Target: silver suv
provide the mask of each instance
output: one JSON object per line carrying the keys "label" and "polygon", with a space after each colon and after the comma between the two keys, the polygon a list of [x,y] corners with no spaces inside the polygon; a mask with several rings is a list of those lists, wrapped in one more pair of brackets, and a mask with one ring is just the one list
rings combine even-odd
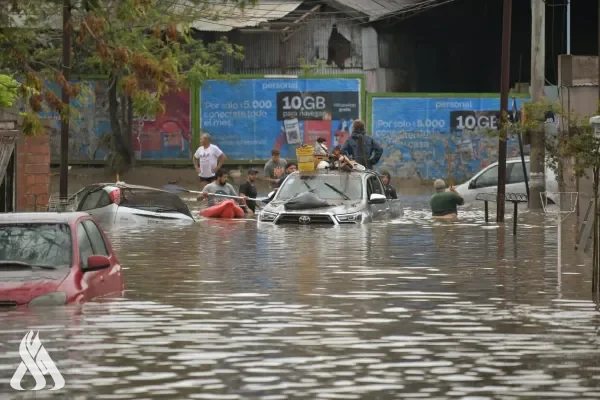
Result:
{"label": "silver suv", "polygon": [[[371,170],[347,172],[340,171],[318,170],[313,172],[294,172],[286,178],[271,201],[260,213],[258,217],[259,223],[272,223],[276,225],[290,224],[301,225],[325,225],[358,224],[367,222],[393,219],[404,215],[400,200],[388,198],[386,192],[378,174]],[[302,204],[302,198],[307,199],[305,205]]]}

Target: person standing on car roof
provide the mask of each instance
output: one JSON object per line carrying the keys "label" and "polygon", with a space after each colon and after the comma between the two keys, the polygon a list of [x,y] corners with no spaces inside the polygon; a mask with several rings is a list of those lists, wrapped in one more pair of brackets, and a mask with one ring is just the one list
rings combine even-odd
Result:
{"label": "person standing on car roof", "polygon": [[319,156],[328,156],[329,153],[327,148],[324,143],[326,142],[326,139],[322,137],[318,137],[316,141],[317,142],[314,146],[314,155]]}
{"label": "person standing on car roof", "polygon": [[201,137],[201,145],[194,154],[193,160],[194,166],[199,175],[201,185],[203,186],[216,180],[216,172],[220,170],[226,157],[219,147],[210,143],[210,136],[208,133],[204,133]]}
{"label": "person standing on car roof", "polygon": [[381,175],[382,182],[384,186],[386,197],[393,199],[397,199],[397,196],[396,189],[390,184],[391,180],[391,176],[389,172],[383,172]]}
{"label": "person standing on car roof", "polygon": [[353,125],[352,135],[343,143],[341,150],[343,154],[351,158],[356,162],[364,166],[368,169],[372,169],[372,167],[378,163],[382,155],[383,150],[379,144],[370,136],[365,133],[365,123],[361,120],[356,120]]}
{"label": "person standing on car roof", "polygon": [[[239,190],[240,196],[245,196],[251,198],[257,198],[257,190],[255,184],[257,177],[259,171],[251,167],[248,172],[248,176],[247,181],[240,185]],[[254,213],[256,208],[256,202],[251,200],[247,200],[246,203],[247,207]]]}

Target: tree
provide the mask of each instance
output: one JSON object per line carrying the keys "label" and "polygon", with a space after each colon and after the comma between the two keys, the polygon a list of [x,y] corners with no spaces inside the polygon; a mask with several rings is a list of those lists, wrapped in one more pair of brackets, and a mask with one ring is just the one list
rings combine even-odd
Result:
{"label": "tree", "polygon": [[[127,132],[131,133],[132,115],[151,116],[166,110],[161,97],[173,89],[195,86],[220,75],[224,55],[241,58],[241,47],[228,43],[225,38],[207,45],[196,38],[189,24],[198,20],[219,20],[222,11],[245,7],[247,0],[236,0],[220,7],[212,0],[70,0],[71,19],[66,26],[72,32],[75,39],[71,50],[71,72],[102,74],[108,77],[109,109],[112,137],[115,149],[114,167],[116,171],[125,171],[130,167],[134,159]],[[83,85],[69,81],[61,71],[62,27],[63,0],[31,0],[27,2],[0,0],[0,8],[10,11],[0,15],[4,27],[0,33],[0,67],[21,74],[24,82],[20,94],[26,101],[26,110],[22,113],[24,134],[34,134],[44,131],[37,114],[44,109],[60,113],[62,118],[73,118],[77,111],[71,105],[61,102],[59,91],[66,91],[73,99],[85,95]]]}
{"label": "tree", "polygon": [[12,107],[16,100],[18,95],[19,83],[10,76],[4,74],[0,74],[0,107]]}

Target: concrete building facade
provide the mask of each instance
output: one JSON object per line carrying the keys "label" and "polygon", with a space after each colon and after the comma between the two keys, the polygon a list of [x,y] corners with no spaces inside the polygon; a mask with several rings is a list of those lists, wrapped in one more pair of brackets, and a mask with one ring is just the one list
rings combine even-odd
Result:
{"label": "concrete building facade", "polygon": [[[588,120],[592,116],[597,115],[599,100],[599,93],[598,56],[584,56],[562,55],[559,58],[559,98],[563,109],[570,112],[571,117],[580,120]],[[577,214],[581,221],[585,216],[589,202],[593,197],[593,191],[592,170],[588,169],[586,177],[576,179],[566,171],[564,191],[579,192],[579,199],[577,209]]]}

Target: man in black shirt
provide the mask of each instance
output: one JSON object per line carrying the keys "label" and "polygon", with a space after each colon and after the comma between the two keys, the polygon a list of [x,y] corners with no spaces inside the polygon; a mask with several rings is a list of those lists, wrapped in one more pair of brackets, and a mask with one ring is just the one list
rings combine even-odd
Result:
{"label": "man in black shirt", "polygon": [[[242,184],[239,189],[240,196],[246,196],[250,198],[257,198],[257,190],[255,184],[257,177],[259,171],[251,167],[248,172],[248,177],[247,181]],[[256,205],[255,201],[247,200],[246,203],[247,207],[255,214]]]}

